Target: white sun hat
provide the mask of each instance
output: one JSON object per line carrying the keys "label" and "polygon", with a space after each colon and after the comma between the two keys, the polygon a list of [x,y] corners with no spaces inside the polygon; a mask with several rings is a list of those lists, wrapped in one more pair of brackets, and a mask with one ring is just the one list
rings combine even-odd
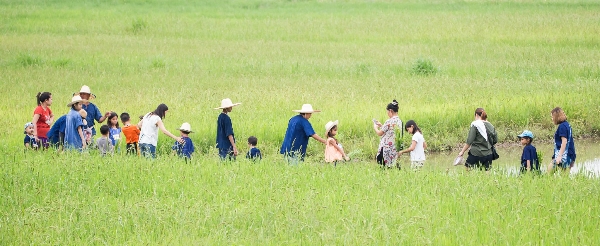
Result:
{"label": "white sun hat", "polygon": [[339,121],[337,120],[333,121],[329,121],[325,126],[326,132],[328,133],[333,127],[338,125],[339,123]]}
{"label": "white sun hat", "polygon": [[232,103],[231,99],[227,98],[226,98],[221,101],[221,106],[214,109],[223,109],[232,107],[240,105],[242,103]]}
{"label": "white sun hat", "polygon": [[293,110],[294,112],[303,113],[309,113],[322,112],[319,110],[314,110],[311,104],[303,104],[301,109],[299,110]]}
{"label": "white sun hat", "polygon": [[82,93],[90,94],[90,95],[89,99],[93,99],[97,97],[95,95],[91,93],[91,90],[89,86],[85,85],[83,85],[78,93],[74,93],[73,95],[80,95]]}
{"label": "white sun hat", "polygon": [[78,103],[83,101],[81,97],[79,95],[75,95],[74,97],[73,95],[71,102],[67,104],[67,107],[71,107],[73,104]]}
{"label": "white sun hat", "polygon": [[178,130],[190,133],[194,132],[192,131],[191,130],[191,125],[188,123],[186,122],[182,124],[180,128],[176,129]]}

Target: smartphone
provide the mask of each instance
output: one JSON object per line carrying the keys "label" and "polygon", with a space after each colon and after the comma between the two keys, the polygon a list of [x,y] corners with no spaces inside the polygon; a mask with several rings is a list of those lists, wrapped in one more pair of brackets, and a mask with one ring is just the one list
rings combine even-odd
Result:
{"label": "smartphone", "polygon": [[373,123],[376,124],[379,122],[375,119],[372,119]]}

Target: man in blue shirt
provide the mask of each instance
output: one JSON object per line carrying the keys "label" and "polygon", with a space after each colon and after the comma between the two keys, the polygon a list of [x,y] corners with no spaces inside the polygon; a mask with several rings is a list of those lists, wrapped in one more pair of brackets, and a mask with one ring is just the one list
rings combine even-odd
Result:
{"label": "man in blue shirt", "polygon": [[305,156],[309,138],[312,137],[316,140],[324,144],[327,142],[315,133],[308,119],[310,119],[313,113],[321,111],[317,110],[313,110],[312,105],[308,104],[304,104],[301,110],[292,110],[300,114],[293,117],[289,120],[288,126],[280,151],[291,164],[295,164],[298,160],[303,161]]}
{"label": "man in blue shirt", "polygon": [[95,94],[91,94],[91,90],[88,86],[84,85],[81,89],[79,93],[73,94],[80,96],[83,101],[82,107],[87,113],[86,122],[87,120],[87,128],[90,128],[92,131],[92,139],[96,135],[96,131],[94,127],[96,121],[99,123],[103,123],[110,114],[110,112],[108,112],[103,115],[96,105],[88,101],[95,98]]}

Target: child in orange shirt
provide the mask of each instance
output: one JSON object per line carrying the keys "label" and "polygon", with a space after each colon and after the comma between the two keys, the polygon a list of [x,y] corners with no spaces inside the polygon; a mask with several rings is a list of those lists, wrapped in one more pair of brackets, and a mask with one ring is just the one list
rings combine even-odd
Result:
{"label": "child in orange shirt", "polygon": [[120,115],[121,120],[124,126],[121,129],[126,138],[126,144],[127,154],[132,154],[139,155],[138,147],[138,143],[140,132],[140,130],[137,125],[131,125],[130,120],[130,116],[129,114],[125,112]]}

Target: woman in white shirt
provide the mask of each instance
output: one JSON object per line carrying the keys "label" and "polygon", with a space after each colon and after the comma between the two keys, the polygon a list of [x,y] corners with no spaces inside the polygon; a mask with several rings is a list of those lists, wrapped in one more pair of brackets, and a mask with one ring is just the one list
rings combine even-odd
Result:
{"label": "woman in white shirt", "polygon": [[417,125],[414,120],[409,120],[405,125],[405,130],[413,135],[412,140],[411,146],[407,149],[398,152],[399,157],[404,153],[410,152],[411,168],[417,169],[421,168],[424,164],[425,160],[425,152],[424,152],[427,147],[425,140],[420,129]]}
{"label": "woman in white shirt", "polygon": [[160,104],[155,111],[146,114],[143,118],[138,124],[138,126],[140,129],[139,144],[141,153],[146,157],[156,158],[156,150],[158,139],[158,131],[159,129],[166,135],[174,139],[178,142],[183,143],[183,139],[172,134],[164,127],[162,120],[165,116],[168,111],[168,107],[164,104]]}

